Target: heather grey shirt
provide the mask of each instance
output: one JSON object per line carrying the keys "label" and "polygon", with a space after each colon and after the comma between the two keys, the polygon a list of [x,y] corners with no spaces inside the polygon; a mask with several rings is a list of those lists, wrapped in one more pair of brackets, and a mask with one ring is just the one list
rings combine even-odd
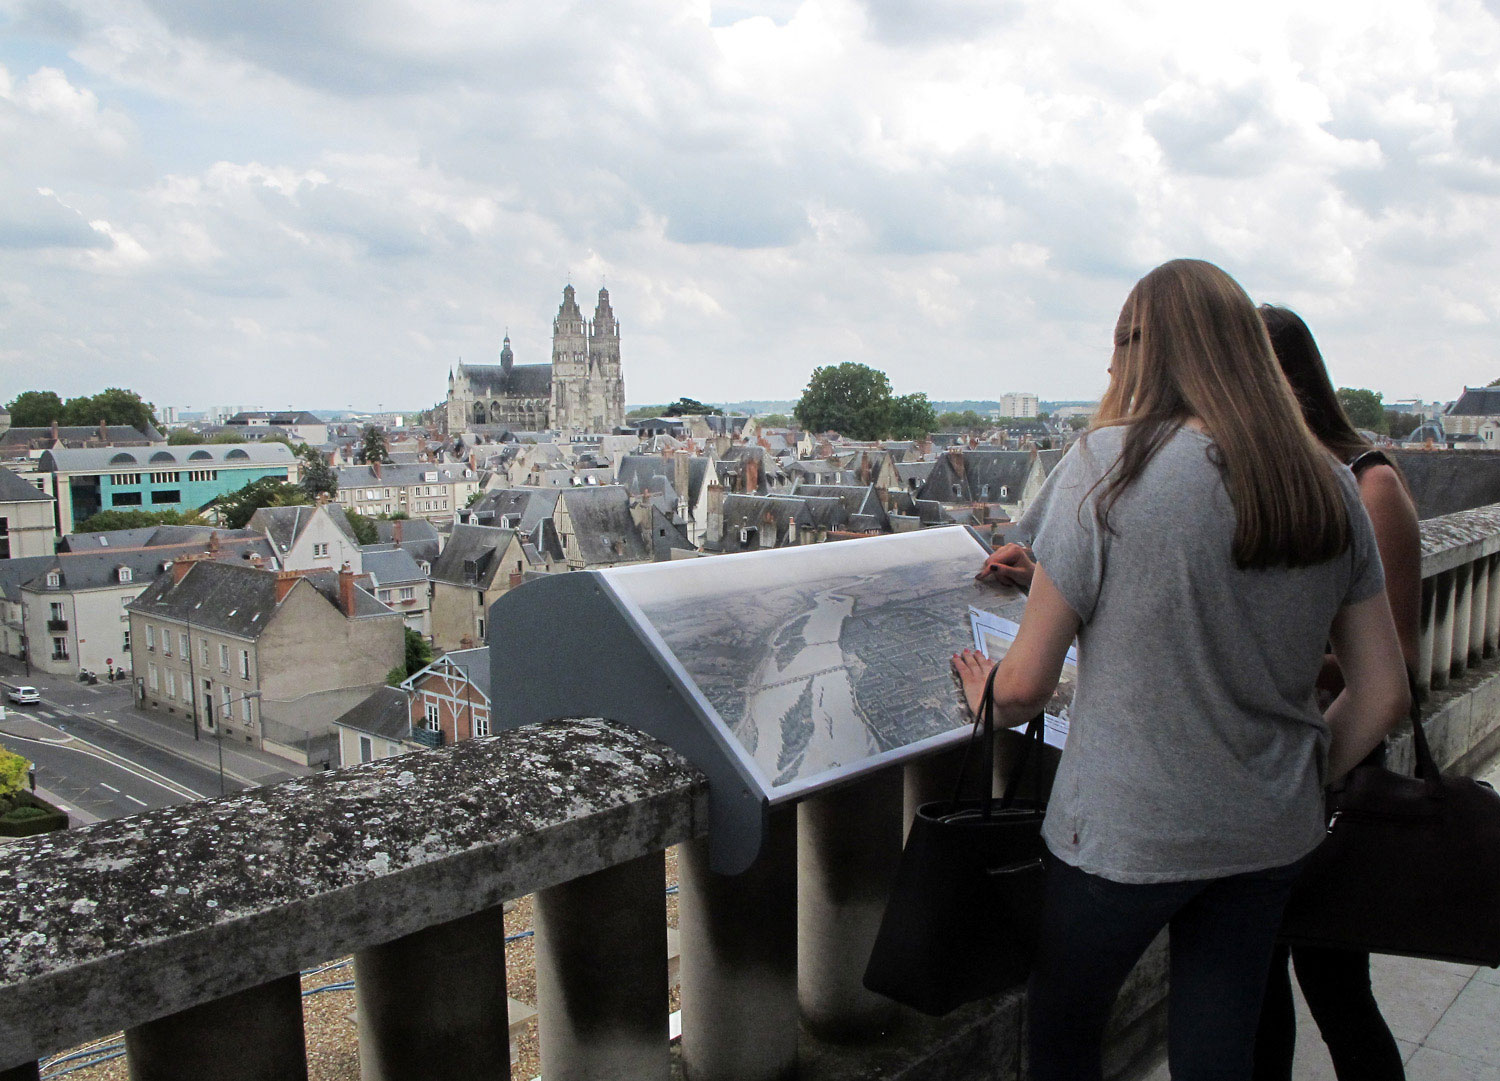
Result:
{"label": "heather grey shirt", "polygon": [[1180,428],[1111,509],[1111,533],[1098,528],[1090,489],[1121,452],[1124,427],[1094,431],[1064,456],[1019,525],[1042,567],[1080,618],[1078,683],[1070,712],[1071,730],[1048,806],[1043,836],[1055,856],[1087,872],[1120,882],[1143,883],[1219,877],[1289,864],[1312,851],[1324,834],[1322,789],[1329,735],[1315,701],[1315,685],[1333,617],[1341,607],[1372,597],[1384,587],[1376,540],[1351,473],[1337,466],[1354,532],[1347,552],[1315,567],[1238,570],[1231,555],[1236,518],[1206,435]]}

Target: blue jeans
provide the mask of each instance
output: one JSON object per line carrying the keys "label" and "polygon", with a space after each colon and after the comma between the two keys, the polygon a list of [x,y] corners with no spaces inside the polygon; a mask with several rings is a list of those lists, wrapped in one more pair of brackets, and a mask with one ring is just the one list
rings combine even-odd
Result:
{"label": "blue jeans", "polygon": [[1033,1081],[1099,1081],[1102,1077],[1102,1049],[1106,1020],[1127,974],[1163,927],[1170,927],[1169,1066],[1173,1081],[1248,1081],[1268,967],[1286,900],[1303,861],[1269,870],[1216,879],[1150,884],[1120,884],[1079,870],[1054,858],[1049,863],[1040,946],[1028,990],[1030,1075]]}

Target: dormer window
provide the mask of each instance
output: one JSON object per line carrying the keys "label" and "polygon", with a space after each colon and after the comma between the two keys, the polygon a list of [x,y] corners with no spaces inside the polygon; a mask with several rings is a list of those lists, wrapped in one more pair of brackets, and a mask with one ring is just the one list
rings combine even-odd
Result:
{"label": "dormer window", "polygon": [[118,568],[117,573],[117,579],[120,584],[127,584],[133,581],[133,572],[131,568],[123,566]]}
{"label": "dormer window", "polygon": [[1008,499],[1008,486],[1001,486],[1000,491],[1000,499]]}
{"label": "dormer window", "polygon": [[55,571],[49,571],[46,576],[46,586],[49,588],[58,588],[60,585],[60,574]]}

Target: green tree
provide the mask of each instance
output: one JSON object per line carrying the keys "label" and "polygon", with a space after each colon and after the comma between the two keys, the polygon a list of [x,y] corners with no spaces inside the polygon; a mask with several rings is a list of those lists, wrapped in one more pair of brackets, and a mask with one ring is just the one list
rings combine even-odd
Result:
{"label": "green tree", "polygon": [[20,755],[0,748],[0,799],[7,800],[26,787],[30,762]]}
{"label": "green tree", "polygon": [[891,436],[902,440],[923,438],[937,426],[935,412],[925,393],[920,392],[896,397],[892,403]]}
{"label": "green tree", "polygon": [[304,505],[312,502],[307,493],[301,486],[277,477],[264,477],[220,498],[217,505],[222,521],[227,527],[238,529],[246,526],[256,510],[265,507]]}
{"label": "green tree", "polygon": [[408,627],[404,629],[405,637],[404,664],[393,667],[387,674],[386,683],[392,686],[397,686],[404,680],[430,664],[433,658],[430,644],[421,634]]}
{"label": "green tree", "polygon": [[1340,404],[1354,427],[1382,434],[1385,429],[1385,411],[1383,406],[1381,393],[1365,389],[1347,388],[1339,388],[1336,393]]}
{"label": "green tree", "polygon": [[855,362],[845,362],[835,366],[821,366],[814,369],[808,384],[794,410],[794,414],[800,423],[812,432],[835,431],[846,437],[859,440],[878,439],[890,432],[893,405],[889,380],[883,372]]}
{"label": "green tree", "polygon": [[246,442],[245,438],[241,435],[237,433],[224,431],[216,433],[207,441],[212,444],[242,444]]}
{"label": "green tree", "polygon": [[1423,419],[1420,415],[1398,411],[1386,411],[1386,433],[1394,439],[1403,439],[1408,436],[1423,423]]}
{"label": "green tree", "polygon": [[186,428],[177,428],[168,433],[168,444],[173,446],[182,445],[196,445],[203,444],[206,440],[202,434]]}
{"label": "green tree", "polygon": [[777,413],[760,416],[757,420],[761,427],[766,428],[786,428],[789,424],[789,419],[786,415]]}
{"label": "green tree", "polygon": [[337,494],[338,489],[337,474],[320,453],[314,449],[304,445],[303,452],[298,453],[304,460],[300,484],[311,500],[316,500],[320,494],[326,494],[331,498]]}
{"label": "green tree", "polygon": [[113,530],[142,528],[159,525],[197,525],[204,524],[202,517],[195,512],[167,511],[116,510],[98,512],[74,526],[74,533],[104,532]]}
{"label": "green tree", "polygon": [[125,425],[144,430],[157,424],[153,405],[142,400],[138,393],[122,388],[111,387],[95,395],[77,397],[68,400],[63,409],[63,423],[74,426],[92,426],[101,422],[111,425]]}
{"label": "green tree", "polygon": [[379,543],[379,534],[373,520],[351,509],[344,508],[347,520],[358,541],[362,545]]}
{"label": "green tree", "polygon": [[639,420],[663,416],[669,405],[646,405],[636,407],[628,411],[624,417],[628,420]]}
{"label": "green tree", "polygon": [[27,391],[21,393],[5,407],[10,416],[10,422],[13,427],[48,427],[55,421],[61,423],[65,408],[60,397],[52,391]]}
{"label": "green tree", "polygon": [[682,397],[667,407],[662,416],[671,417],[689,415],[723,415],[723,411],[717,408],[706,405],[694,399],[686,397]]}
{"label": "green tree", "polygon": [[939,429],[951,431],[981,429],[990,426],[990,421],[973,410],[943,412],[935,419]]}
{"label": "green tree", "polygon": [[361,453],[362,459],[366,464],[378,462],[385,463],[390,461],[386,443],[385,433],[379,428],[372,424],[366,426],[363,431],[361,445]]}

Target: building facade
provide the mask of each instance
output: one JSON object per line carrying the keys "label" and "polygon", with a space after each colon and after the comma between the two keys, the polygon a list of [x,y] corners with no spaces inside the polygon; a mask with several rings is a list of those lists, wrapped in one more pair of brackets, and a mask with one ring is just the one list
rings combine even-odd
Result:
{"label": "building facade", "polygon": [[450,372],[447,405],[448,430],[452,433],[495,426],[527,431],[566,429],[604,432],[624,424],[624,393],[620,346],[620,326],[613,313],[607,289],[601,288],[593,318],[587,320],[576,302],[574,287],[567,285],[553,326],[551,363],[516,366],[509,336],[503,340],[499,365],[463,365]]}
{"label": "building facade", "polygon": [[409,518],[440,522],[452,522],[456,514],[480,489],[480,481],[475,471],[462,464],[405,464],[373,463],[368,465],[342,467],[336,470],[338,489],[336,499],[340,505],[368,517],[405,513]]}
{"label": "building facade", "polygon": [[22,479],[8,469],[0,467],[0,559],[21,558],[53,554],[57,537],[52,497],[40,486]]}

